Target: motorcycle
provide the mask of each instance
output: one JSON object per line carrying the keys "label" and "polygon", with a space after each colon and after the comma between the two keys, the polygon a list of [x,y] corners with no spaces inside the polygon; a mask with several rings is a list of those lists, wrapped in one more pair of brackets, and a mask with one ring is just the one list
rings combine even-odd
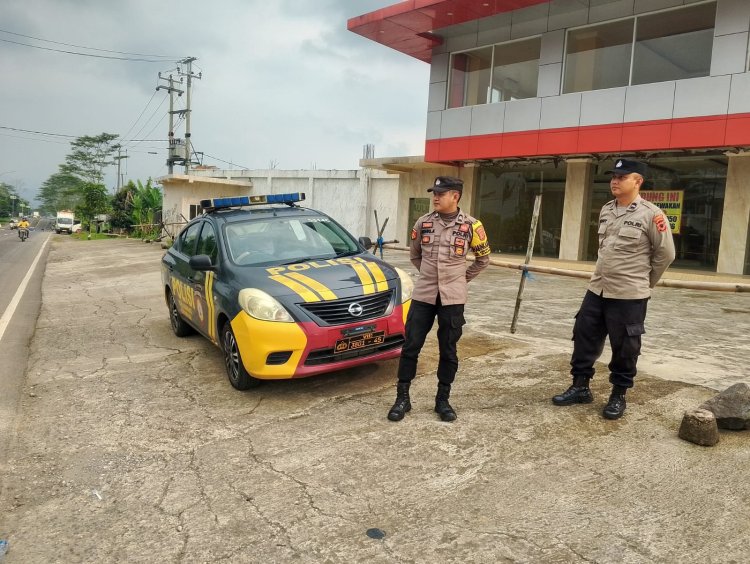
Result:
{"label": "motorcycle", "polygon": [[18,231],[18,235],[22,242],[25,242],[29,235],[29,230],[26,228],[20,228]]}

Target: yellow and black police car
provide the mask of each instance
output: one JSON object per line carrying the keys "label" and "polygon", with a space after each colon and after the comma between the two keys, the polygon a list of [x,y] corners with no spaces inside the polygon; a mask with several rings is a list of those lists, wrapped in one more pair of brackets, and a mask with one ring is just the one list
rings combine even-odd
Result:
{"label": "yellow and black police car", "polygon": [[372,243],[366,236],[357,240],[327,214],[298,206],[304,193],[211,199],[200,201],[204,213],[186,225],[162,259],[162,279],[173,331],[180,338],[196,330],[222,349],[228,377],[234,387],[244,391],[263,380],[305,377],[399,356],[404,339],[404,326],[414,286],[409,275],[366,252]]}

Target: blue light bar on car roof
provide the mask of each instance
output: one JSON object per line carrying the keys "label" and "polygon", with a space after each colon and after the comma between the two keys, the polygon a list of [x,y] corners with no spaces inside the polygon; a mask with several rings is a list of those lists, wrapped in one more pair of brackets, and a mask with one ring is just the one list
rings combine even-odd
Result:
{"label": "blue light bar on car roof", "polygon": [[292,205],[296,202],[305,201],[305,193],[289,193],[285,194],[277,194],[216,198],[201,200],[200,204],[203,209],[209,211],[226,208],[257,205],[282,204]]}

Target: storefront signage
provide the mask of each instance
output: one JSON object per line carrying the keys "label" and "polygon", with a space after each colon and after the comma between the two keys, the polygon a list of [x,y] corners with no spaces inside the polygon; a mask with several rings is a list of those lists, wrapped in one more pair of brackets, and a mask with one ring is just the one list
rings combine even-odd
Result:
{"label": "storefront signage", "polygon": [[640,193],[641,197],[662,209],[667,217],[673,234],[680,234],[684,194],[684,190],[647,190]]}

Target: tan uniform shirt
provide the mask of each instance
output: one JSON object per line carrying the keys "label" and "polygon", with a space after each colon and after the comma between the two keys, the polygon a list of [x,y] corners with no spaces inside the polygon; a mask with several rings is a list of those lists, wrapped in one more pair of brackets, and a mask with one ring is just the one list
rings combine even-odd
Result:
{"label": "tan uniform shirt", "polygon": [[[481,272],[489,263],[490,249],[484,229],[480,221],[459,210],[458,217],[445,223],[436,211],[419,218],[412,229],[410,258],[412,263],[420,273],[415,285],[412,298],[419,301],[435,304],[439,293],[442,305],[465,304],[467,299],[467,284]],[[466,256],[469,249],[475,255],[475,261],[467,267]]]}
{"label": "tan uniform shirt", "polygon": [[604,205],[600,213],[598,234],[599,238],[598,261],[588,289],[604,298],[627,299],[638,299],[650,297],[651,291],[675,257],[675,248],[669,224],[663,212],[655,205],[638,196],[619,216],[616,199]]}

